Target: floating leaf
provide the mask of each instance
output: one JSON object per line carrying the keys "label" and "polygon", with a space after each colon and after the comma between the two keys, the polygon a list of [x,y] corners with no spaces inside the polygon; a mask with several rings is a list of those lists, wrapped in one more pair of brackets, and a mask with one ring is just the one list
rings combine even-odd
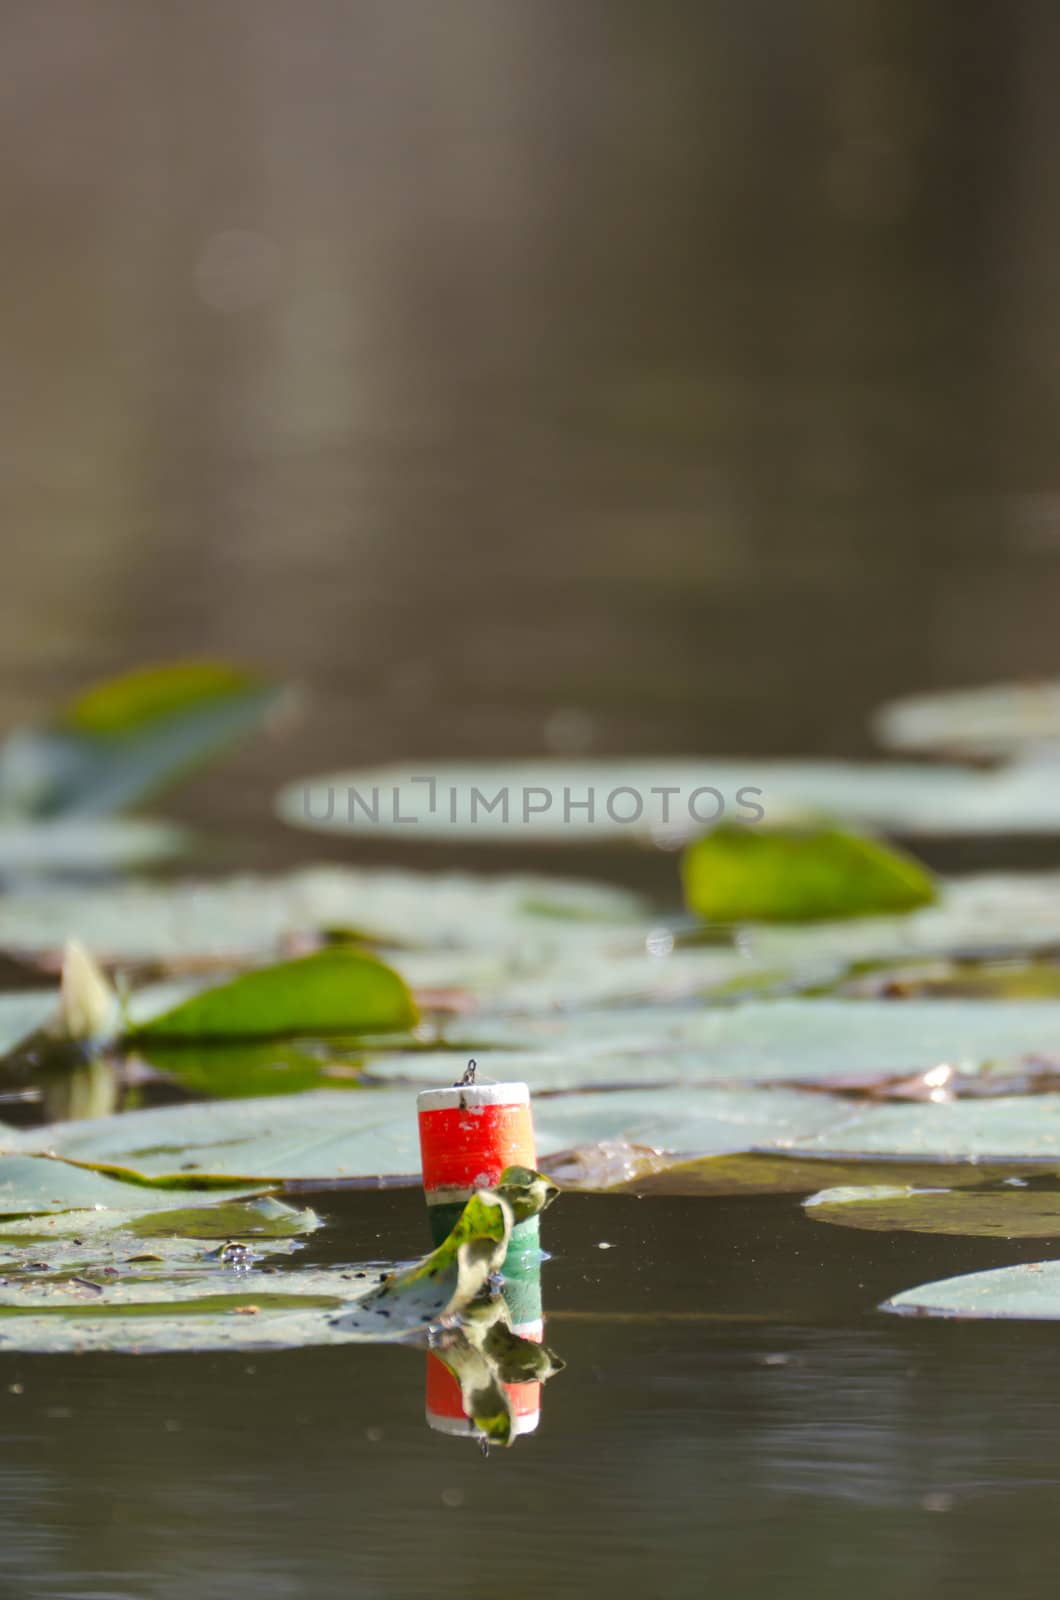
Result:
{"label": "floating leaf", "polygon": [[957,1190],[884,1185],[864,1187],[836,1187],[821,1191],[803,1202],[812,1220],[875,1231],[895,1231],[999,1238],[1060,1237],[1060,1190],[1042,1190],[1029,1187],[976,1187]]}
{"label": "floating leaf", "polygon": [[720,1155],[681,1160],[652,1149],[616,1140],[560,1152],[546,1163],[550,1174],[563,1189],[633,1192],[637,1194],[721,1196],[763,1194],[809,1195],[827,1185],[845,1186],[852,1190],[875,1185],[947,1186],[952,1188],[993,1183],[1041,1170],[1034,1165],[989,1165],[975,1161],[910,1163],[896,1159],[835,1161],[822,1157],[793,1157],[782,1152]]}
{"label": "floating leaf", "polygon": [[[107,1209],[99,1205],[90,1210],[73,1210],[0,1221],[0,1255],[6,1246],[44,1243],[56,1239],[109,1240],[118,1231],[141,1238],[178,1237],[195,1240],[237,1239],[272,1240],[299,1237],[320,1227],[320,1220],[311,1209],[294,1207],[271,1196],[193,1202],[193,1196],[187,1195],[185,1205],[174,1206],[171,1192],[163,1201],[164,1208],[147,1211]],[[114,1199],[122,1198],[112,1189]]]}
{"label": "floating leaf", "polygon": [[271,878],[248,876],[164,884],[126,883],[88,888],[49,888],[0,897],[0,948],[58,952],[75,935],[101,959],[177,961],[210,958],[237,960],[281,954],[293,941],[320,936],[323,930],[355,925],[367,936],[387,945],[516,952],[526,961],[595,942],[632,925],[643,935],[644,902],[630,892],[581,881],[527,876],[493,879],[462,875],[325,867],[309,868]]}
{"label": "floating leaf", "polygon": [[[318,1090],[294,1097],[186,1105],[134,1112],[93,1122],[62,1124],[14,1136],[21,1151],[47,1150],[131,1178],[172,1185],[239,1180],[272,1185],[282,1180],[354,1180],[394,1174],[418,1184],[420,1157],[413,1102],[407,1090],[377,1090],[360,1094]],[[813,1138],[853,1119],[847,1104],[794,1091],[697,1089],[577,1094],[542,1099],[534,1109],[538,1148],[543,1154],[593,1140],[622,1138],[688,1153],[721,1153]],[[870,1108],[879,1115],[891,1108]]]}
{"label": "floating leaf", "polygon": [[41,1027],[54,1015],[56,1004],[55,991],[27,991],[10,994],[0,994],[0,1056],[6,1055],[31,1034]]}
{"label": "floating leaf", "polygon": [[418,1021],[415,1006],[404,982],[391,968],[369,955],[348,948],[336,947],[249,973],[201,993],[133,1028],[133,1037],[174,1041],[322,1035],[334,1033],[379,1033],[408,1030]]}
{"label": "floating leaf", "polygon": [[448,1237],[422,1262],[387,1277],[379,1287],[370,1291],[354,1308],[334,1320],[334,1329],[371,1338],[397,1338],[455,1315],[482,1293],[491,1275],[501,1270],[512,1228],[511,1209],[495,1194],[485,1189],[471,1196]]}
{"label": "floating leaf", "polygon": [[915,861],[874,841],[834,830],[768,829],[733,825],[718,827],[688,847],[681,863],[686,902],[690,910],[709,922],[796,921],[907,911],[934,901],[935,889],[929,874]]}
{"label": "floating leaf", "polygon": [[969,1274],[930,1283],[896,1295],[882,1306],[882,1310],[900,1314],[974,1319],[1060,1320],[1060,1260],[1047,1260]]}
{"label": "floating leaf", "polygon": [[[119,869],[145,865],[176,853],[186,841],[182,831],[170,824],[137,818],[74,818],[36,823],[0,821],[0,875],[19,883],[49,874],[101,875]],[[63,939],[58,937],[55,948],[61,948]]]}
{"label": "floating leaf", "polygon": [[1036,682],[994,685],[942,693],[911,696],[885,704],[873,717],[873,728],[880,741],[889,748],[920,753],[994,758],[1007,757],[1041,746],[1060,746],[1060,681],[1044,680]]}
{"label": "floating leaf", "polygon": [[1060,791],[1036,763],[1027,761],[991,773],[940,765],[742,758],[610,761],[533,760],[486,766],[468,763],[432,766],[427,774],[398,766],[330,773],[287,785],[276,798],[279,816],[295,827],[409,844],[431,840],[483,846],[500,843],[574,845],[621,840],[684,842],[712,822],[766,821],[771,826],[836,819],[851,826],[909,835],[961,835],[1006,832],[1056,832],[1060,827]]}
{"label": "floating leaf", "polygon": [[97,816],[127,808],[187,769],[202,762],[259,722],[279,698],[276,687],[248,671],[219,663],[187,662],[142,669],[89,690],[43,727],[16,731],[0,748],[0,806],[6,814],[38,817]]}
{"label": "floating leaf", "polygon": [[[0,1155],[0,1216],[7,1216],[102,1208],[124,1211],[148,1212],[174,1207],[173,1190],[119,1180],[108,1174],[83,1168],[45,1154],[31,1155],[9,1153]],[[245,1185],[232,1184],[228,1190],[213,1188],[212,1197],[217,1200],[243,1199],[246,1189],[271,1187],[265,1184]],[[187,1175],[186,1184],[189,1191],[195,1188],[197,1174]],[[13,1133],[7,1136],[10,1145],[19,1137]],[[104,1123],[124,1120],[105,1118]]]}
{"label": "floating leaf", "polygon": [[[31,1258],[41,1247],[29,1244],[0,1277],[0,1349],[48,1352],[103,1350],[138,1353],[189,1350],[261,1349],[356,1342],[394,1342],[425,1334],[431,1323],[459,1314],[480,1291],[505,1254],[511,1223],[506,1204],[485,1192],[472,1197],[448,1240],[422,1262],[388,1272],[334,1268],[280,1272],[257,1266],[245,1251],[205,1250],[182,1237],[160,1237],[126,1257],[122,1235],[108,1247],[95,1242],[89,1260],[71,1256],[72,1243],[57,1242],[52,1253],[76,1267],[34,1269]],[[290,1247],[287,1240],[271,1243],[272,1252]]]}
{"label": "floating leaf", "polygon": [[[472,1044],[482,1078],[524,1077],[534,1091],[641,1085],[816,1082],[843,1075],[886,1084],[898,1074],[914,1075],[947,1063],[970,1080],[994,1064],[1049,1051],[1060,1042],[1060,1002],[930,1001],[863,1001],[822,999],[769,999],[725,1007],[635,1007],[511,1017],[485,1014],[446,1023],[441,1031],[450,1051]],[[423,1086],[444,1082],[451,1072],[451,1054],[426,1050],[418,1052],[365,1052],[365,1071],[381,1081],[400,1079]]]}

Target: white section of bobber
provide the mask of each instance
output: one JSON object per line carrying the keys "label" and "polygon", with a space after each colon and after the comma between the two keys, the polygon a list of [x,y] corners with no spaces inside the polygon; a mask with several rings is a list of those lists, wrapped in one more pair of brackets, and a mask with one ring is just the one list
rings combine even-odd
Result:
{"label": "white section of bobber", "polygon": [[420,1113],[449,1109],[470,1109],[478,1106],[501,1105],[528,1105],[530,1101],[529,1089],[525,1083],[500,1083],[496,1084],[479,1084],[421,1091],[417,1097],[417,1109]]}

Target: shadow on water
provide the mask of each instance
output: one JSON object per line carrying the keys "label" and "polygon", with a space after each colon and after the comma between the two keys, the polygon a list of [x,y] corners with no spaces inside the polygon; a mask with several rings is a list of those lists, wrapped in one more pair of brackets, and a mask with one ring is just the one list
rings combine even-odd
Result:
{"label": "shadow on water", "polygon": [[[1060,1483],[1060,1376],[1050,1327],[910,1321],[873,1310],[888,1293],[934,1276],[1046,1255],[1049,1245],[879,1235],[810,1223],[787,1197],[710,1201],[567,1196],[547,1217],[547,1336],[568,1366],[544,1391],[540,1431],[484,1461],[472,1442],[431,1432],[425,1423],[423,1351],[388,1347],[186,1358],[13,1357],[0,1392],[0,1577],[20,1600],[162,1600],[410,1594],[700,1594],[717,1582],[753,1598],[924,1595],[983,1593],[989,1585],[1028,1600],[1053,1591],[1046,1569],[1060,1552],[1054,1504]],[[300,1259],[326,1263],[422,1249],[427,1227],[417,1193],[320,1195],[327,1226]]]}

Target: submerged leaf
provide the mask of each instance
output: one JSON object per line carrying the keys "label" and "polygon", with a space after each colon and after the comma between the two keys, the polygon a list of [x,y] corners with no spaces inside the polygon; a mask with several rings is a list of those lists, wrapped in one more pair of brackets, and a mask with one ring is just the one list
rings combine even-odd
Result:
{"label": "submerged leaf", "polygon": [[836,830],[770,829],[732,825],[718,827],[688,847],[681,863],[687,907],[708,922],[809,920],[905,911],[926,905],[935,899],[935,889],[929,874],[915,861],[874,841]]}
{"label": "submerged leaf", "polygon": [[256,970],[198,994],[132,1029],[132,1038],[193,1041],[225,1038],[242,1039],[340,1033],[378,1033],[408,1030],[418,1021],[415,1005],[402,979],[380,960],[351,948],[333,947],[287,962]]}
{"label": "submerged leaf", "polygon": [[45,726],[14,732],[0,749],[0,809],[9,814],[36,817],[99,816],[126,808],[189,768],[208,758],[261,720],[278,699],[278,688],[244,669],[212,662],[182,662],[139,670],[88,690]]}

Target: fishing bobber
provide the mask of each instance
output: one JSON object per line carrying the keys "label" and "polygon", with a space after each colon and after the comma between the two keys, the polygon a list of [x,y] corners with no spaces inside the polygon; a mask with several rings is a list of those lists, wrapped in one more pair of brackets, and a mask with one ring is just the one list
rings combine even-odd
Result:
{"label": "fishing bobber", "polygon": [[[433,1351],[427,1351],[425,1411],[427,1423],[432,1430],[455,1436],[482,1439],[482,1428],[466,1413],[460,1384],[456,1377]],[[539,1381],[502,1385],[511,1405],[513,1437],[536,1431],[540,1420],[542,1385]]]}
{"label": "fishing bobber", "polygon": [[[420,1092],[417,1103],[423,1182],[435,1244],[443,1241],[456,1222],[464,1205],[476,1190],[495,1186],[506,1166],[536,1167],[536,1150],[529,1091],[524,1083],[466,1084]],[[513,1229],[509,1254],[513,1259],[538,1243],[538,1224],[536,1216]]]}

